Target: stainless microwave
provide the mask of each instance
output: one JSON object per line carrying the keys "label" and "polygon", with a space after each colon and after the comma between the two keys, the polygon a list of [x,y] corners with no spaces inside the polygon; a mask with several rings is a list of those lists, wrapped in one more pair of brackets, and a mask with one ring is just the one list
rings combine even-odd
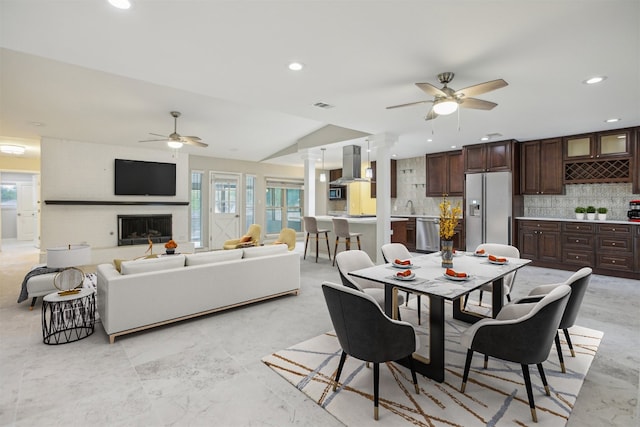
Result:
{"label": "stainless microwave", "polygon": [[343,189],[338,187],[331,187],[329,190],[329,200],[336,200],[343,199]]}

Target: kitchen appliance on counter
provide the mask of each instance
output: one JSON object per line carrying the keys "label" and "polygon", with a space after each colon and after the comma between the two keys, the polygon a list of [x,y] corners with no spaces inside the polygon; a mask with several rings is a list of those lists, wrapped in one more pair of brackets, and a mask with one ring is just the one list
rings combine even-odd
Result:
{"label": "kitchen appliance on counter", "polygon": [[629,204],[629,210],[627,214],[629,221],[636,222],[640,222],[640,200],[632,200]]}
{"label": "kitchen appliance on counter", "polygon": [[468,250],[473,250],[482,243],[491,243],[512,244],[512,177],[511,172],[491,172],[487,173],[466,174],[465,197],[466,203],[465,220],[466,246]]}
{"label": "kitchen appliance on counter", "polygon": [[425,253],[432,253],[440,250],[439,225],[439,218],[418,217],[416,220],[416,252]]}
{"label": "kitchen appliance on counter", "polygon": [[343,188],[339,187],[330,187],[329,192],[329,200],[342,200],[346,198],[346,195]]}

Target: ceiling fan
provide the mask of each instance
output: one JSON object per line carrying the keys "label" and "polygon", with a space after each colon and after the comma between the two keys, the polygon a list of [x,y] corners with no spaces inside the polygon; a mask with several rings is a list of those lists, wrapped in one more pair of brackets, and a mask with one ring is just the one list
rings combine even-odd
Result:
{"label": "ceiling fan", "polygon": [[185,144],[191,145],[199,147],[208,147],[208,144],[202,142],[200,137],[194,136],[182,136],[177,133],[177,120],[181,115],[181,113],[176,111],[169,112],[174,119],[174,131],[168,136],[152,133],[149,134],[160,137],[162,139],[156,139],[142,140],[138,142],[167,142],[168,146],[175,149],[181,148]]}
{"label": "ceiling fan", "polygon": [[429,83],[415,83],[416,86],[429,95],[433,96],[434,100],[419,101],[387,107],[387,109],[391,109],[427,103],[433,103],[433,105],[427,114],[424,120],[429,120],[434,119],[440,115],[446,115],[454,112],[459,108],[465,108],[485,110],[491,110],[498,104],[491,102],[470,97],[498,89],[506,86],[509,84],[502,79],[493,80],[464,88],[465,89],[455,90],[447,86],[454,78],[454,72],[444,72],[437,75],[441,84],[445,85],[441,89],[434,86]]}

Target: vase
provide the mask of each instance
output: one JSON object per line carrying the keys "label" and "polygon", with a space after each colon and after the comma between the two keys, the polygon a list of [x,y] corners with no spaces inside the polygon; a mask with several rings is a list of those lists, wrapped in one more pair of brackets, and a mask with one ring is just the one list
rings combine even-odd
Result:
{"label": "vase", "polygon": [[576,219],[579,220],[584,220],[585,214],[586,213],[576,213]]}
{"label": "vase", "polygon": [[169,255],[173,254],[175,253],[175,249],[166,249],[166,254]]}
{"label": "vase", "polygon": [[606,212],[605,214],[598,213],[598,220],[603,221],[605,221],[607,216]]}
{"label": "vase", "polygon": [[441,242],[441,266],[444,268],[453,268],[453,240],[446,240],[442,239]]}
{"label": "vase", "polygon": [[595,220],[595,218],[596,214],[594,213],[587,213],[586,216],[587,214],[587,219],[590,220]]}

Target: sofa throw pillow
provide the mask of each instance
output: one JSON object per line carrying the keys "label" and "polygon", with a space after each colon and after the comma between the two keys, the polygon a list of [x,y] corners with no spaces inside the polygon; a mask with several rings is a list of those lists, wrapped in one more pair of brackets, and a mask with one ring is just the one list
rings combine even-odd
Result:
{"label": "sofa throw pillow", "polygon": [[238,260],[242,258],[243,252],[241,249],[233,249],[229,250],[211,251],[192,254],[186,254],[186,266],[200,265],[205,264],[216,263],[226,261],[234,260]]}
{"label": "sofa throw pillow", "polygon": [[152,259],[147,259],[128,261],[121,262],[121,274],[124,275],[148,272],[184,267],[185,263],[185,256],[180,254],[181,255],[176,255],[164,256]]}
{"label": "sofa throw pillow", "polygon": [[243,258],[253,258],[283,253],[287,253],[288,249],[286,245],[270,245],[266,246],[262,246],[247,248],[243,249]]}
{"label": "sofa throw pillow", "polygon": [[240,239],[240,243],[246,243],[252,241],[251,236],[244,236]]}

